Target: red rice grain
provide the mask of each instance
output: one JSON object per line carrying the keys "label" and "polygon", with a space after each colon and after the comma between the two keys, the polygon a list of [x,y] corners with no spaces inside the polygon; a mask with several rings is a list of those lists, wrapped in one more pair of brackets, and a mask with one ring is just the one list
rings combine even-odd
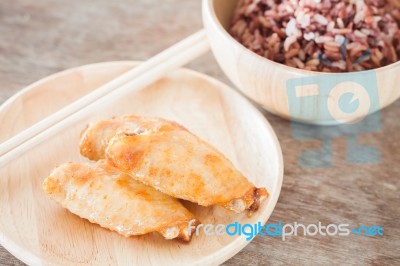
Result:
{"label": "red rice grain", "polygon": [[230,29],[231,35],[246,47],[254,52],[271,60],[294,67],[315,71],[332,72],[349,72],[376,68],[396,62],[400,56],[400,10],[389,4],[387,0],[245,0],[239,0]]}

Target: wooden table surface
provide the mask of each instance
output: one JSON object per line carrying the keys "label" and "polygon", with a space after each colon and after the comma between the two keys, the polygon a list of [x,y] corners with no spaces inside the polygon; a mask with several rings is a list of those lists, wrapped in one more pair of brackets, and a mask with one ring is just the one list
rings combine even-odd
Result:
{"label": "wooden table surface", "polygon": [[[340,265],[344,264],[361,265],[400,265],[400,121],[400,100],[381,112],[381,128],[376,130],[365,130],[360,132],[339,128],[330,128],[327,133],[308,125],[295,132],[291,123],[269,114],[264,114],[275,130],[282,146],[285,165],[284,182],[278,203],[269,221],[273,223],[301,223],[307,225],[312,223],[333,224],[346,223],[353,227],[379,225],[384,228],[384,236],[302,236],[294,236],[284,241],[280,238],[258,236],[243,250],[224,264],[229,265],[284,265],[288,264],[307,265],[319,264]],[[27,85],[54,72],[89,63],[120,60],[144,60],[157,52],[201,28],[200,0],[179,1],[175,0],[160,1],[96,0],[67,1],[59,0],[16,0],[12,1],[0,1],[0,104]],[[327,151],[320,159],[327,161],[332,154],[332,168],[305,168],[298,164],[303,151],[318,148],[322,142],[315,137],[321,133],[332,137],[332,149]],[[360,143],[371,145],[380,151],[381,157],[380,163],[355,164],[347,162],[346,151],[352,152],[357,149],[347,146],[347,134],[357,134]],[[188,64],[190,68],[206,73],[230,84],[210,53]],[[0,265],[24,265],[4,249],[0,247]],[[303,136],[303,140],[292,136]]]}

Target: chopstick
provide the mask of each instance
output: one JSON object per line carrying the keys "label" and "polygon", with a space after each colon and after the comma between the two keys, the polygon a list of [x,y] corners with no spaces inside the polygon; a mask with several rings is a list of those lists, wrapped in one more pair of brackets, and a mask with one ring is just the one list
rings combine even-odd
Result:
{"label": "chopstick", "polygon": [[126,94],[142,88],[160,78],[168,72],[185,64],[207,52],[209,49],[208,41],[204,30],[201,30],[161,52],[145,62],[105,84],[83,97],[37,123],[4,142],[0,146],[0,168],[14,159],[23,152],[28,150],[46,139],[55,135],[63,129],[76,122],[83,116],[106,102],[113,101]]}

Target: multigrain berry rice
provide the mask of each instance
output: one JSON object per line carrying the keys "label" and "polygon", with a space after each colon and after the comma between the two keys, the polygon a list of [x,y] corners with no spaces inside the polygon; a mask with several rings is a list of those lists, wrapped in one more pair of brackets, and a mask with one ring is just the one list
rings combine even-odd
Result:
{"label": "multigrain berry rice", "polygon": [[239,0],[230,29],[231,35],[246,47],[258,54],[276,62],[306,70],[329,72],[345,72],[358,71],[376,68],[396,62],[400,55],[400,10],[390,4],[385,0],[292,0]]}

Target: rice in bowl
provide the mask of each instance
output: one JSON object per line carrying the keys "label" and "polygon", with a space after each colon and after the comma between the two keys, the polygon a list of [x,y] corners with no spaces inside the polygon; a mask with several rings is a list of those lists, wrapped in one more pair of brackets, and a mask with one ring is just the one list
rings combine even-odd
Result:
{"label": "rice in bowl", "polygon": [[240,0],[230,27],[230,34],[247,48],[262,56],[279,63],[306,70],[326,72],[346,72],[359,71],[377,68],[397,62],[400,55],[400,10],[385,0],[280,0]]}

